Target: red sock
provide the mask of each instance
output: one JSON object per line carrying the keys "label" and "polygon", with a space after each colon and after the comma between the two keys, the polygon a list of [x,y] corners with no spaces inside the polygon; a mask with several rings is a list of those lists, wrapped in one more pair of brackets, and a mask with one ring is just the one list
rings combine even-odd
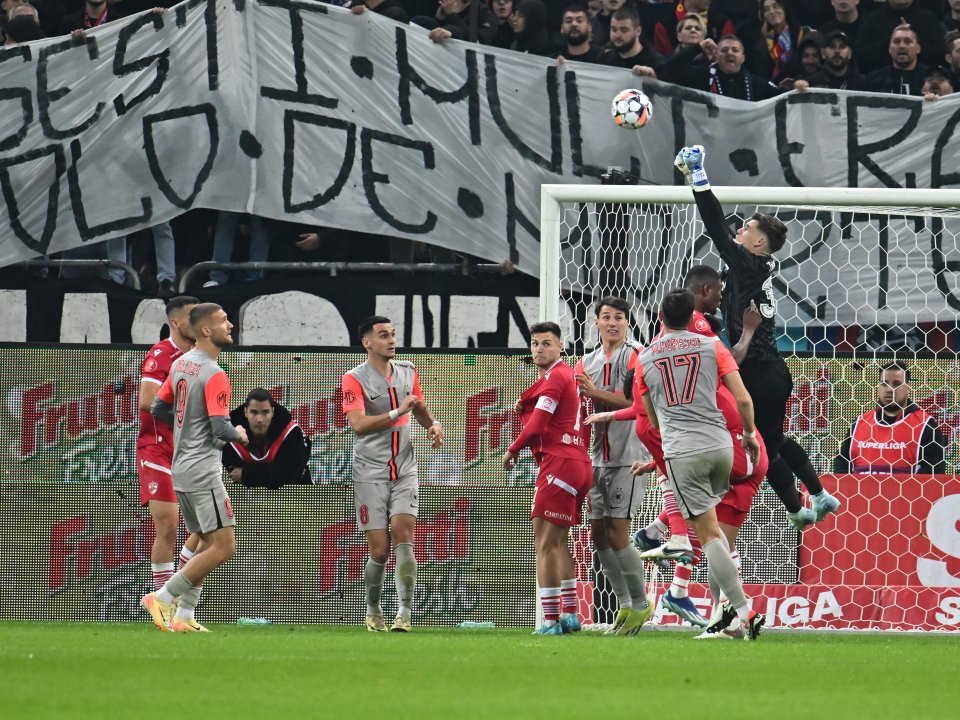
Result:
{"label": "red sock", "polygon": [[572,579],[570,580],[562,580],[561,585],[561,611],[564,613],[576,614],[578,609],[577,590],[577,581]]}
{"label": "red sock", "polygon": [[687,524],[680,512],[673,493],[669,486],[665,485],[663,489],[664,510],[661,517],[666,513],[666,518],[664,522],[669,525],[672,536],[676,536],[680,537],[689,534]]}
{"label": "red sock", "polygon": [[540,588],[540,595],[544,618],[545,621],[557,621],[560,615],[561,591],[559,588]]}
{"label": "red sock", "polygon": [[160,590],[165,584],[175,573],[174,563],[151,563],[154,590]]}

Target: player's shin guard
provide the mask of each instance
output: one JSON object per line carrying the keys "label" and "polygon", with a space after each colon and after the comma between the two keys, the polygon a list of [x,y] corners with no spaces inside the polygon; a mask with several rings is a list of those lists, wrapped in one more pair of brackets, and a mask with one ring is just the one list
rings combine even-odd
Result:
{"label": "player's shin guard", "polygon": [[723,593],[744,621],[748,618],[750,608],[739,579],[737,569],[731,557],[726,541],[722,539],[714,539],[704,545],[703,550],[709,565],[709,573],[713,577]]}
{"label": "player's shin guard", "polygon": [[621,608],[630,606],[632,596],[628,588],[615,551],[611,548],[606,548],[601,550],[597,550],[597,555],[600,560],[601,568],[611,588],[617,597],[618,603]]}
{"label": "player's shin guard", "polygon": [[784,458],[779,456],[771,462],[766,477],[768,482],[788,512],[795,513],[799,512],[802,508],[799,494],[796,487],[793,473]]}
{"label": "player's shin guard", "polygon": [[380,601],[385,570],[385,564],[376,563],[369,557],[364,569],[364,583],[367,606],[367,614],[371,616],[381,614]]}
{"label": "player's shin guard", "polygon": [[627,588],[629,592],[634,610],[640,610],[647,607],[646,584],[646,579],[643,560],[638,549],[630,544],[616,552],[616,558],[620,565]]}
{"label": "player's shin guard", "polygon": [[395,577],[395,583],[401,614],[410,612],[415,590],[417,571],[417,563],[412,544],[408,543],[401,543],[396,545],[394,550],[396,558]]}
{"label": "player's shin guard", "polygon": [[823,487],[820,481],[819,476],[813,466],[806,451],[792,438],[785,438],[779,449],[780,456],[784,459],[791,470],[800,480],[810,495],[816,495],[823,491]]}

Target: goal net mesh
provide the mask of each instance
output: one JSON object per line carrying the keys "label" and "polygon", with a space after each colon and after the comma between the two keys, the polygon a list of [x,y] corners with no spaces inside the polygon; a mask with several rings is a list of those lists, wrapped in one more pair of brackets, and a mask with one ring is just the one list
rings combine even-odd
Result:
{"label": "goal net mesh", "polygon": [[[738,542],[743,579],[770,626],[854,628],[957,629],[960,612],[950,609],[950,586],[960,596],[960,535],[956,531],[960,505],[949,500],[957,485],[958,452],[953,437],[960,424],[957,309],[960,305],[955,273],[960,271],[960,210],[953,208],[791,206],[724,204],[729,227],[735,231],[757,211],[776,215],[788,228],[788,242],[778,254],[773,283],[780,348],[795,378],[784,430],[804,447],[831,493],[836,490],[844,504],[842,513],[806,530],[803,538],[788,525],[785,510],[765,483],[760,490]],[[723,271],[724,265],[706,234],[691,196],[689,204],[561,202],[559,218],[559,317],[572,361],[597,346],[594,303],[606,294],[625,298],[633,309],[632,334],[644,344],[658,331],[657,308],[665,292],[680,285],[689,267],[704,264]],[[911,400],[934,417],[944,440],[942,475],[911,478],[872,475],[854,483],[832,475],[838,450],[859,416],[876,405],[880,368],[894,358],[910,365]],[[572,533],[579,578],[591,588],[593,620],[609,623],[618,606],[593,555],[588,524]],[[634,530],[649,523],[661,509],[661,493],[652,476]],[[658,598],[673,574],[671,566],[658,572],[656,588]],[[706,615],[709,604],[704,586],[690,592]],[[693,584],[707,582],[704,562],[694,570]],[[676,623],[679,619],[658,609],[656,622]]]}

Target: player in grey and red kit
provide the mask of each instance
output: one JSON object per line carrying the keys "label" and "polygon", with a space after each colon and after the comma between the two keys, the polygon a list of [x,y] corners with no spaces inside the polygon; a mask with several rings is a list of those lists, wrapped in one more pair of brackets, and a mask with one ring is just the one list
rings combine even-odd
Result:
{"label": "player in grey and red kit", "polygon": [[413,545],[416,519],[419,507],[417,465],[410,434],[410,414],[428,431],[434,450],[443,446],[443,427],[431,415],[425,404],[417,373],[412,363],[395,360],[396,334],[390,319],[374,315],[360,323],[358,333],[368,356],[367,361],[345,374],[342,380],[342,409],[356,435],[353,451],[353,483],[357,525],[366,535],[369,556],[364,572],[367,606],[365,622],[368,631],[386,632],[380,601],[385,568],[392,546],[396,557],[395,582],[399,605],[398,613],[390,631],[408,633],[411,629],[411,610],[415,591],[417,566]]}
{"label": "player in grey and red kit", "polygon": [[227,441],[246,443],[248,439],[244,428],[230,425],[230,384],[226,374],[217,363],[222,348],[232,345],[231,325],[224,309],[212,302],[195,305],[189,314],[190,325],[196,340],[195,348],[178,359],[158,392],[151,409],[154,418],[174,427],[173,484],[186,528],[200,537],[198,552],[157,591],[145,595],[140,602],[160,630],[180,632],[205,632],[205,628],[195,620],[194,613],[203,581],[211,572],[231,559],[235,553],[234,514],[222,480],[221,449]]}

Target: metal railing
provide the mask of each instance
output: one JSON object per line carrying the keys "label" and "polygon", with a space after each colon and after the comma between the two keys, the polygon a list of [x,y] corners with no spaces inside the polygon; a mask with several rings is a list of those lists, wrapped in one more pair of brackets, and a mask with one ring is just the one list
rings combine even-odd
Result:
{"label": "metal railing", "polygon": [[196,275],[215,270],[275,270],[301,272],[322,272],[334,277],[341,273],[354,272],[411,273],[491,274],[504,272],[500,265],[495,264],[439,263],[344,262],[281,262],[275,261],[253,262],[226,262],[204,261],[191,266],[182,274],[177,285],[178,293],[185,293],[192,278]]}
{"label": "metal railing", "polygon": [[135,269],[128,263],[104,259],[37,259],[17,263],[20,267],[31,268],[58,268],[69,267],[82,268],[86,267],[99,268],[108,270],[112,268],[122,270],[130,280],[130,286],[135,290],[141,290],[142,288],[139,276]]}

